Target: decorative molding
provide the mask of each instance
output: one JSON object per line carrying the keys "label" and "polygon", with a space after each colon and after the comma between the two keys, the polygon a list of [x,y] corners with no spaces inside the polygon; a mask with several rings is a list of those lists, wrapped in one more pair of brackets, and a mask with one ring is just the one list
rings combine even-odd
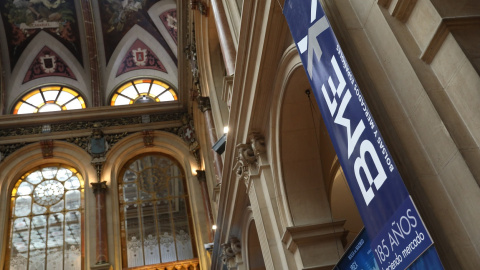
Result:
{"label": "decorative molding", "polygon": [[53,140],[41,140],[40,143],[42,151],[42,155],[44,159],[52,158],[53,156]]}
{"label": "decorative molding", "polygon": [[[32,143],[44,141],[45,136],[54,136],[61,133],[63,138],[58,138],[55,140],[62,140],[76,145],[84,150],[91,155],[93,164],[101,163],[102,157],[119,141],[127,136],[141,130],[134,130],[127,132],[102,134],[105,148],[103,152],[92,151],[93,136],[94,130],[102,127],[101,133],[108,127],[124,127],[132,125],[139,125],[144,124],[145,115],[138,116],[126,117],[93,121],[76,121],[52,124],[40,124],[36,126],[0,129],[0,137],[10,137],[16,139],[11,141],[16,141],[23,136],[28,136]],[[193,123],[188,115],[183,112],[176,112],[172,113],[167,113],[148,115],[149,123],[155,123],[177,121],[184,119],[188,119],[188,123],[191,131],[194,131]],[[28,144],[26,142],[16,143],[10,143],[0,144],[0,162],[6,157]],[[154,129],[174,134],[185,140],[185,136],[189,129],[184,126],[178,127],[171,127]],[[200,162],[199,145],[195,135],[193,135],[194,140],[187,143],[193,156]],[[91,129],[93,133],[89,136],[75,136],[75,131],[83,131]],[[49,132],[45,133],[44,126],[49,126]],[[34,138],[40,135],[44,135],[36,139]],[[69,135],[64,135],[67,131]],[[153,134],[153,130],[149,130]]]}
{"label": "decorative molding", "polygon": [[0,145],[0,162],[4,160],[3,159],[19,149],[27,145],[25,142],[21,142],[23,143],[17,143],[4,145]]}
{"label": "decorative molding", "polygon": [[[55,133],[53,132],[72,131],[86,129],[92,129],[100,125],[102,128],[127,126],[128,125],[142,124],[142,116],[133,116],[131,117],[126,117],[97,120],[87,121],[74,121],[50,124],[50,132]],[[0,137],[41,134],[42,132],[43,125],[40,124],[35,126],[12,128],[8,128],[0,129]],[[171,113],[163,113],[150,115],[150,123],[180,120],[185,116],[184,112],[175,112]]]}
{"label": "decorative molding", "polygon": [[448,35],[455,30],[460,30],[471,29],[477,32],[480,27],[480,16],[466,16],[468,17],[463,17],[443,18],[436,31],[420,58],[428,64],[432,64],[431,63],[440,49]]}
{"label": "decorative molding", "polygon": [[391,15],[398,19],[398,20],[402,22],[406,22],[410,16],[417,2],[417,0],[397,0],[394,6],[392,11],[391,9]]}
{"label": "decorative molding", "polygon": [[378,5],[388,9],[390,5],[392,0],[378,0]]}
{"label": "decorative molding", "polygon": [[308,245],[312,243],[322,244],[324,240],[330,241],[329,239],[335,238],[340,240],[345,243],[348,231],[344,229],[345,220],[340,220],[327,223],[310,225],[303,226],[287,227],[282,237],[282,241],[286,246],[289,251],[293,253],[299,248],[305,245]]}

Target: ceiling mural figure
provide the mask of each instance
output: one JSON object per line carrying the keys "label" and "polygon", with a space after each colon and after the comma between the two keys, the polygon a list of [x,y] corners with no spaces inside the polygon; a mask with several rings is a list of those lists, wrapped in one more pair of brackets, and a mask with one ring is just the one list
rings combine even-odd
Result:
{"label": "ceiling mural figure", "polygon": [[156,27],[147,12],[149,8],[160,0],[107,0],[99,2],[99,6],[102,24],[102,29],[105,46],[104,45],[106,62],[108,63],[116,47],[125,35],[133,26],[137,24],[153,36],[165,49],[174,62],[177,62],[176,58],[172,50],[170,49],[165,40]]}
{"label": "ceiling mural figure", "polygon": [[127,72],[139,69],[152,69],[167,73],[166,69],[160,60],[154,52],[147,46],[141,41],[137,39],[132,45],[125,55],[117,72],[116,77]]}
{"label": "ceiling mural figure", "polygon": [[74,0],[5,0],[0,6],[0,10],[5,28],[9,51],[10,63],[12,71],[23,52],[31,40],[41,31],[45,31],[58,40],[72,52],[77,58],[80,64],[83,65],[82,55],[75,7]]}
{"label": "ceiling mural figure", "polygon": [[61,57],[60,57],[52,50],[46,46],[38,53],[29,68],[23,81],[23,83],[39,78],[49,76],[58,76],[70,78],[76,81],[76,77],[70,68]]}
{"label": "ceiling mural figure", "polygon": [[172,9],[166,11],[160,15],[160,18],[164,25],[167,30],[176,44],[178,44],[177,39],[177,24],[176,9]]}

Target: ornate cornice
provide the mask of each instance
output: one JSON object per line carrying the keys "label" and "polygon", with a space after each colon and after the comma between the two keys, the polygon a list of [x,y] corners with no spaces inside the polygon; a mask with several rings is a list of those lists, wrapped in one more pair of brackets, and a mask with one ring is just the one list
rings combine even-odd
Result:
{"label": "ornate cornice", "polygon": [[[174,134],[182,138],[188,145],[191,153],[200,163],[199,146],[194,129],[192,117],[184,112],[172,112],[166,113],[150,114],[126,117],[107,119],[100,119],[93,121],[76,121],[46,124],[44,123],[33,126],[13,128],[6,128],[0,129],[0,141],[5,138],[3,145],[0,142],[0,162],[6,157],[21,148],[32,143],[41,143],[43,153],[45,158],[53,156],[53,144],[53,140],[65,141],[76,145],[89,153],[92,157],[92,163],[98,164],[101,158],[119,141],[129,135],[138,132],[142,132],[144,137],[145,146],[152,146],[154,137],[152,132],[156,130]],[[100,153],[97,151],[92,151],[93,136],[95,131],[100,131],[104,144],[104,151]],[[159,128],[162,122],[168,123],[169,127]],[[23,137],[28,138],[27,142],[17,143]],[[141,124],[147,124],[151,127],[157,128],[147,129]],[[13,143],[4,143],[9,140]],[[45,143],[51,140],[52,143]],[[105,129],[109,129],[108,134]],[[81,133],[83,136],[76,135]],[[91,135],[87,135],[90,131]]]}
{"label": "ornate cornice", "polygon": [[[142,124],[142,116],[130,116],[132,117],[127,117],[103,119],[88,121],[75,121],[56,123],[49,124],[51,133],[58,132],[91,129],[101,126],[102,128],[128,126],[129,125]],[[35,126],[22,127],[6,128],[0,129],[0,137],[31,135],[42,134],[43,124],[40,124]],[[180,120],[184,117],[185,113],[183,112],[174,112],[172,113],[162,113],[149,115],[150,117],[150,123]]]}

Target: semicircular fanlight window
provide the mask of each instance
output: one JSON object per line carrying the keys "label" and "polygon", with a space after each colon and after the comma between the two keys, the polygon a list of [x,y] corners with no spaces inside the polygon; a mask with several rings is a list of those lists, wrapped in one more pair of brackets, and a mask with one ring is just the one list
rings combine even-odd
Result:
{"label": "semicircular fanlight window", "polygon": [[77,92],[69,88],[62,86],[44,86],[46,87],[41,87],[29,92],[20,99],[14,107],[13,114],[22,114],[37,113],[57,111],[81,109],[86,107],[84,100]]}
{"label": "semicircular fanlight window", "polygon": [[124,84],[117,89],[113,95],[111,101],[111,106],[148,103],[171,101],[177,100],[177,94],[173,88],[169,85],[165,83],[158,80],[152,79],[139,79],[135,80],[132,80]]}

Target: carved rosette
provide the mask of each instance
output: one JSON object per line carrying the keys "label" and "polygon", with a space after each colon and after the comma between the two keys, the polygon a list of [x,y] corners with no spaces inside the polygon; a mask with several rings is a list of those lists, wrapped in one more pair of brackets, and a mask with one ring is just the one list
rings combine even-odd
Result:
{"label": "carved rosette", "polygon": [[236,147],[237,152],[236,163],[234,169],[239,177],[244,180],[247,187],[249,187],[249,183],[251,171],[259,166],[259,159],[261,154],[265,153],[265,143],[264,138],[261,134],[254,132],[249,135],[249,143],[243,144],[238,144]]}

